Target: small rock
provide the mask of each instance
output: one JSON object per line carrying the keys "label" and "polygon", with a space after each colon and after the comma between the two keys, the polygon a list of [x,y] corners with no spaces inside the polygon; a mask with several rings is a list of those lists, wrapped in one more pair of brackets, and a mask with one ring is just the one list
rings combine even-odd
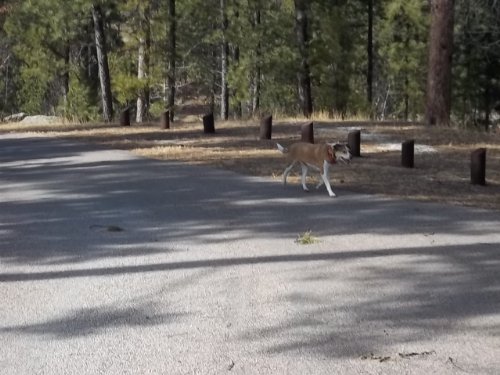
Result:
{"label": "small rock", "polygon": [[26,113],[22,112],[20,113],[14,114],[7,116],[4,119],[3,117],[3,122],[18,122],[22,120],[27,116]]}
{"label": "small rock", "polygon": [[63,118],[55,116],[35,115],[37,116],[26,116],[20,123],[24,124],[33,125],[46,125],[57,124],[61,124],[65,122]]}

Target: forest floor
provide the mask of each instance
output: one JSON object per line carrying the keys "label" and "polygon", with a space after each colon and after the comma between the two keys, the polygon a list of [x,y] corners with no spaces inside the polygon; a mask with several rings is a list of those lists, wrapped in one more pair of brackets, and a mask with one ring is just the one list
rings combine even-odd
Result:
{"label": "forest floor", "polygon": [[[315,143],[323,141],[346,141],[349,131],[361,129],[361,158],[354,158],[350,165],[337,164],[330,171],[332,185],[351,191],[383,195],[393,197],[445,203],[500,210],[500,132],[483,132],[452,128],[431,128],[418,124],[393,122],[347,121],[314,120]],[[246,175],[271,177],[280,182],[286,162],[276,148],[277,142],[285,146],[300,139],[300,125],[306,121],[302,119],[273,119],[272,140],[259,140],[259,120],[215,122],[216,133],[209,135],[203,133],[202,119],[199,115],[185,115],[181,114],[168,130],[161,129],[158,123],[136,124],[126,127],[115,124],[58,124],[43,125],[16,123],[0,124],[0,133],[21,132],[41,136],[68,138],[91,142],[115,148],[129,150],[144,157],[166,160],[172,160],[227,169]],[[470,180],[470,162],[471,152],[480,147],[487,147],[486,166],[486,186],[471,185]],[[401,142],[409,139],[415,140],[415,167],[411,169],[401,167]],[[289,183],[296,183],[299,191],[299,167],[291,179]],[[313,172],[309,182],[316,182],[319,175]]]}

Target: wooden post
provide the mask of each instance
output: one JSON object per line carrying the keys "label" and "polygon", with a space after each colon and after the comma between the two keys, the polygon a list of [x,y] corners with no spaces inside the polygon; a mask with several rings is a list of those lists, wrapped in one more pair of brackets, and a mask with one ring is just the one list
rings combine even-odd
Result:
{"label": "wooden post", "polygon": [[414,140],[407,140],[402,143],[402,166],[408,168],[413,168],[414,166]]}
{"label": "wooden post", "polygon": [[120,115],[120,125],[123,126],[130,126],[130,108],[127,108],[123,110]]}
{"label": "wooden post", "polygon": [[261,120],[260,125],[260,139],[262,140],[267,139],[271,139],[272,131],[272,116],[270,115],[265,117],[264,116]]}
{"label": "wooden post", "polygon": [[479,185],[486,185],[485,173],[486,171],[486,148],[479,148],[471,153],[471,183]]}
{"label": "wooden post", "polygon": [[161,114],[160,125],[162,129],[170,129],[170,111],[166,111]]}
{"label": "wooden post", "polygon": [[356,156],[359,157],[360,155],[360,143],[361,139],[360,134],[361,136],[361,132],[360,130],[356,130],[348,133],[348,145],[350,148],[352,156]]}
{"label": "wooden post", "polygon": [[303,124],[301,127],[301,138],[302,142],[314,143],[314,134],[313,123],[311,122],[309,123]]}
{"label": "wooden post", "polygon": [[210,113],[203,116],[203,119],[204,133],[209,134],[215,133],[214,120],[214,118],[213,113]]}

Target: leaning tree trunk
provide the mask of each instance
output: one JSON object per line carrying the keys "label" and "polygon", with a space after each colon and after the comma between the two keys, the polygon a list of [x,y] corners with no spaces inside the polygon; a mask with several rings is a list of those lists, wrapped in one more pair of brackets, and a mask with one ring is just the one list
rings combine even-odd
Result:
{"label": "leaning tree trunk", "polygon": [[107,48],[105,38],[104,26],[101,7],[97,4],[92,5],[92,14],[94,23],[94,27],[96,48],[101,89],[101,94],[104,120],[108,122],[113,120],[113,110],[111,89],[110,78],[107,55]]}
{"label": "leaning tree trunk", "polygon": [[298,89],[300,106],[305,117],[309,117],[312,113],[313,109],[311,87],[308,44],[309,44],[308,25],[308,12],[310,7],[309,0],[295,0],[295,26],[300,58],[300,66],[297,74],[298,80]]}
{"label": "leaning tree trunk", "polygon": [[168,26],[167,49],[168,53],[167,62],[167,66],[166,99],[166,107],[169,112],[170,121],[173,121],[174,117],[174,111],[176,87],[175,88],[176,78],[176,10],[175,6],[176,4],[175,0],[168,0]]}
{"label": "leaning tree trunk", "polygon": [[227,79],[228,77],[228,62],[229,48],[227,40],[227,36],[228,20],[226,10],[226,0],[220,0],[220,5],[222,18],[221,29],[222,33],[221,54],[221,103],[220,107],[222,120],[227,120],[229,115],[229,92]]}
{"label": "leaning tree trunk", "polygon": [[428,70],[426,96],[426,121],[428,125],[449,125],[450,121],[451,103],[451,77],[453,42],[454,6],[454,0],[431,0],[431,22],[429,40],[429,49]]}

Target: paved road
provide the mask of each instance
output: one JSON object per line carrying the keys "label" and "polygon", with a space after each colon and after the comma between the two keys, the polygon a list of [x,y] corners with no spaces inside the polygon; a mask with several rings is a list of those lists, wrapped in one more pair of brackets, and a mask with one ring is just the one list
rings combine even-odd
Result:
{"label": "paved road", "polygon": [[[500,212],[392,200],[335,189],[339,197],[331,200],[324,191],[303,193],[297,184],[283,188],[277,180],[245,177],[228,172],[193,166],[142,159],[123,151],[109,150],[76,142],[11,135],[0,137],[0,374],[464,374],[498,374],[500,370]],[[306,246],[295,243],[296,236],[310,229],[320,242]]]}

